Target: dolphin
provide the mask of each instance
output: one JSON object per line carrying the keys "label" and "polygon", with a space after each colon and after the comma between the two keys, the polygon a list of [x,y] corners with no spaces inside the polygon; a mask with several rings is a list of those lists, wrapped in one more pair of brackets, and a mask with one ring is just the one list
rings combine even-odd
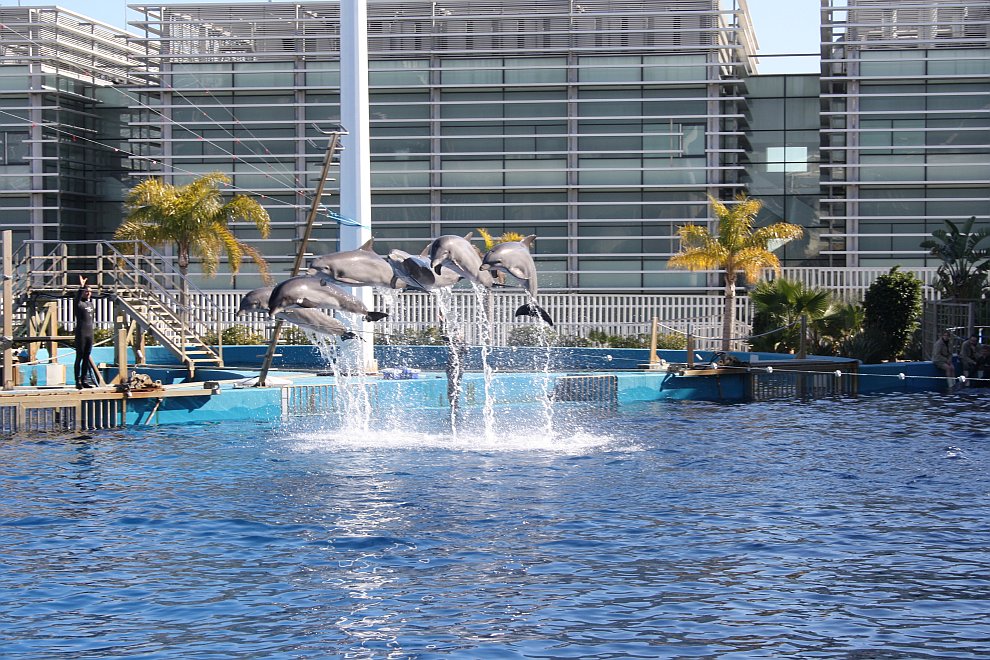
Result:
{"label": "dolphin", "polygon": [[406,288],[426,292],[451,286],[462,278],[459,274],[446,267],[441,268],[440,274],[435,274],[426,255],[429,249],[428,245],[423,255],[411,255],[401,250],[394,249],[386,256],[386,260],[390,265],[395,275],[406,283]]}
{"label": "dolphin", "polygon": [[340,336],[342,340],[354,339],[358,336],[349,330],[342,322],[319,309],[293,308],[276,313],[275,318],[285,321],[306,330],[325,335],[335,335]]}
{"label": "dolphin", "polygon": [[267,311],[269,298],[274,287],[270,286],[255,289],[245,294],[240,303],[237,315],[253,311]]}
{"label": "dolphin", "polygon": [[397,278],[388,262],[384,258],[373,251],[374,237],[355,250],[331,253],[317,257],[310,262],[310,273],[327,277],[335,283],[350,286],[370,286],[383,288],[402,289],[406,286],[405,282]]}
{"label": "dolphin", "polygon": [[430,244],[429,254],[431,267],[437,275],[441,275],[444,266],[464,278],[490,289],[493,285],[493,279],[490,272],[480,270],[482,259],[481,255],[470,242],[473,232],[470,232],[463,237],[452,235],[444,235],[437,238]]}
{"label": "dolphin", "polygon": [[[357,335],[352,332],[340,321],[317,309],[294,308],[284,310],[275,314],[276,318],[319,334],[340,336],[343,340],[354,339]],[[254,311],[268,311],[268,302],[274,287],[269,286],[252,290],[243,297],[239,306],[238,315]]]}
{"label": "dolphin", "polygon": [[368,321],[377,321],[387,317],[387,313],[369,311],[362,301],[346,292],[327,277],[308,275],[300,275],[286,280],[275,286],[268,301],[268,309],[270,317],[275,317],[284,310],[298,307],[307,308],[334,309],[358,314]]}
{"label": "dolphin", "polygon": [[514,277],[527,291],[531,299],[529,303],[518,308],[515,313],[515,317],[524,315],[541,317],[548,325],[553,326],[553,322],[546,310],[536,304],[535,300],[538,293],[537,272],[530,248],[535,240],[537,235],[530,235],[519,241],[509,241],[498,244],[486,253],[480,266],[481,271],[492,271],[505,273]]}

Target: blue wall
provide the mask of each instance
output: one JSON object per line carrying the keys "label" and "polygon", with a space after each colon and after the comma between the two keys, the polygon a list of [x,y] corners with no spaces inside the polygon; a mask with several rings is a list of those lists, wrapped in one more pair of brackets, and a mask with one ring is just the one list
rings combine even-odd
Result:
{"label": "blue wall", "polygon": [[[636,369],[650,359],[647,349],[556,348],[549,351],[541,347],[498,347],[491,350],[489,363],[496,372],[562,373],[573,372],[611,372]],[[726,374],[682,379],[660,374],[639,371],[625,375],[620,384],[620,400],[646,400],[660,392],[661,398],[720,400],[738,400],[742,398],[742,379],[732,378]],[[864,394],[899,391],[945,390],[945,383],[930,362],[873,364],[860,366],[859,391]],[[442,346],[375,346],[375,355],[381,369],[404,367],[443,373],[449,360],[449,350]],[[261,367],[266,350],[266,346],[226,346],[223,351],[227,367],[220,369],[202,369],[196,372],[195,381],[214,380],[224,381],[250,376]],[[273,365],[274,370],[303,369],[314,372],[330,367],[315,346],[279,346]],[[186,370],[168,350],[162,347],[147,347],[147,360],[160,368],[140,367],[140,371],[165,384],[186,382]],[[114,350],[110,347],[96,347],[93,352],[95,361],[109,365],[103,374],[109,379],[116,375]],[[736,358],[757,364],[762,361],[793,359],[793,355],[761,353],[733,353]],[[464,357],[467,372],[481,371],[481,350],[473,347],[466,350]],[[23,382],[28,384],[32,370],[36,373],[39,385],[45,385],[43,368],[21,366]],[[672,363],[686,362],[685,351],[657,351],[662,358]],[[67,379],[71,385],[73,351],[63,348],[59,353],[61,362],[67,365]],[[432,401],[439,396],[446,397],[444,384],[442,393],[423,394]],[[699,352],[702,362],[711,357],[711,352]],[[412,386],[419,393],[423,385]]]}

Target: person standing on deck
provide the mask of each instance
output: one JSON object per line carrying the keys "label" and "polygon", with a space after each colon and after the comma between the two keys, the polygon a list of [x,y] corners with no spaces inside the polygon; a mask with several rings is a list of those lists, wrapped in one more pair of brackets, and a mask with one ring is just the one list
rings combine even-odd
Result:
{"label": "person standing on deck", "polygon": [[74,376],[77,389],[97,387],[89,378],[90,358],[94,342],[95,305],[92,299],[92,292],[85,278],[80,276],[80,287],[75,294],[73,307],[75,322],[74,336],[76,353],[74,367]]}

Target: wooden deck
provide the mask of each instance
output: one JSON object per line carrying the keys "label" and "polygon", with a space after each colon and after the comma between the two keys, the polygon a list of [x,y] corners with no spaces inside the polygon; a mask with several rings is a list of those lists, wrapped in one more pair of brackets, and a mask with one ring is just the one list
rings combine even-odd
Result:
{"label": "wooden deck", "polygon": [[17,387],[13,389],[0,391],[0,434],[93,430],[126,426],[129,400],[155,400],[154,410],[166,399],[178,397],[201,397],[219,394],[219,388],[208,381],[204,383],[169,385],[146,389],[130,390],[109,386],[90,389],[76,389],[72,386],[50,387]]}

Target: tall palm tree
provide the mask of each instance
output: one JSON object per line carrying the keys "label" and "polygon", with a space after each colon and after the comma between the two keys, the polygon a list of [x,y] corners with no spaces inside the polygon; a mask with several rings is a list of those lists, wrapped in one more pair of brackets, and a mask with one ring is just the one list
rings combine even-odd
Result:
{"label": "tall palm tree", "polygon": [[946,227],[932,231],[932,237],[922,242],[920,246],[942,261],[938,269],[935,287],[945,297],[951,299],[975,299],[980,297],[987,284],[987,274],[990,270],[990,245],[983,245],[984,241],[990,237],[990,228],[983,227],[974,232],[973,227],[976,219],[973,215],[961,227],[948,220],[943,221]]}
{"label": "tall palm tree", "polygon": [[710,196],[709,200],[717,220],[716,232],[712,233],[707,227],[691,224],[680,227],[677,231],[681,241],[681,251],[670,258],[667,267],[690,270],[725,269],[725,292],[721,349],[728,352],[735,312],[736,282],[740,272],[746,282],[758,281],[764,269],[771,268],[780,273],[780,261],[768,247],[770,241],[795,239],[803,236],[803,227],[788,223],[777,223],[764,227],[755,227],[755,219],[763,205],[759,199],[738,195],[734,205],[728,206]]}
{"label": "tall palm tree", "polygon": [[153,178],[147,179],[132,188],[124,202],[129,213],[113,235],[117,240],[141,240],[152,246],[176,245],[177,249],[177,264],[181,275],[187,275],[191,255],[195,254],[202,259],[204,273],[209,277],[217,272],[221,252],[226,252],[232,273],[236,274],[245,255],[256,263],[265,282],[271,281],[267,263],[259,251],[238,239],[231,230],[230,223],[239,220],[245,220],[254,224],[264,238],[270,233],[270,219],[266,210],[255,199],[239,193],[225,203],[220,187],[231,182],[223,173],[213,172],[202,176],[184,186],[175,186]]}

